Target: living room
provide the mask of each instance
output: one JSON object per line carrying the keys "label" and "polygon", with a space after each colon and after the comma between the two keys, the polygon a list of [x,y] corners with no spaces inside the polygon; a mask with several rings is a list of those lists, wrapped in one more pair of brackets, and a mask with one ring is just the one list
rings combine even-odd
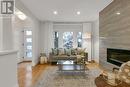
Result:
{"label": "living room", "polygon": [[[129,87],[130,85],[130,48],[129,46],[130,42],[128,39],[130,38],[129,33],[130,35],[129,25],[130,19],[129,15],[130,15],[129,7],[130,1],[128,0],[99,0],[101,1],[93,0],[54,0],[56,1],[46,0],[33,1],[29,0],[15,0],[14,14],[12,15],[6,13],[6,15],[1,13],[0,26],[0,61],[1,73],[0,86],[5,87]],[[5,2],[2,3],[9,3],[11,2]]]}

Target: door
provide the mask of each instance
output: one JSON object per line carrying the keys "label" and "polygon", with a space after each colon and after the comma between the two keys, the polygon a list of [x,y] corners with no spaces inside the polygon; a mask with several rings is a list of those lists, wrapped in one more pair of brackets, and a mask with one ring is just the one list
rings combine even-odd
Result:
{"label": "door", "polygon": [[27,28],[28,29],[24,29],[24,60],[27,61],[32,61],[32,30],[31,30]]}

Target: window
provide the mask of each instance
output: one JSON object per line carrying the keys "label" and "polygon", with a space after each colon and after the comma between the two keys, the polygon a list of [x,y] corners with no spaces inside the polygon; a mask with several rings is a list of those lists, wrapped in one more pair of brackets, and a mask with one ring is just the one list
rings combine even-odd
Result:
{"label": "window", "polygon": [[77,47],[82,47],[82,33],[80,32],[78,32],[77,37]]}
{"label": "window", "polygon": [[26,35],[32,35],[32,31],[31,30],[27,30],[26,33]]}
{"label": "window", "polygon": [[64,32],[63,35],[63,47],[66,48],[72,48],[73,46],[73,32]]}
{"label": "window", "polygon": [[[54,48],[60,48],[58,47],[69,48],[73,48],[74,42],[74,40],[75,42],[76,40],[75,45],[77,45],[77,47],[82,47],[82,32],[62,32],[64,33],[60,32],[54,31],[53,35],[54,37]],[[73,36],[76,35],[75,37]],[[59,44],[60,43],[62,44]],[[61,47],[61,45],[62,45],[62,46]]]}
{"label": "window", "polygon": [[32,57],[32,51],[27,51],[26,54],[27,57],[30,58]]}
{"label": "window", "polygon": [[54,48],[58,48],[58,41],[59,37],[58,32],[54,32]]}
{"label": "window", "polygon": [[24,56],[25,60],[32,60],[32,55],[33,57],[32,52],[32,48],[33,50],[32,43],[32,33],[33,35],[32,31],[33,30],[31,30],[27,28],[27,29],[24,30]]}
{"label": "window", "polygon": [[27,43],[28,42],[32,42],[32,38],[26,38]]}
{"label": "window", "polygon": [[30,45],[28,45],[27,48],[28,50],[32,50],[32,46]]}

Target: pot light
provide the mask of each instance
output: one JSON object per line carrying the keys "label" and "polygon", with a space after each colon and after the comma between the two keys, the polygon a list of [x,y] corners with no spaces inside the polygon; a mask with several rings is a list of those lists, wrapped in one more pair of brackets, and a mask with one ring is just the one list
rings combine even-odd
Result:
{"label": "pot light", "polygon": [[28,17],[24,14],[24,13],[20,11],[16,11],[16,13],[15,13],[19,19],[24,20]]}
{"label": "pot light", "polygon": [[77,15],[80,15],[81,14],[80,11],[77,11]]}
{"label": "pot light", "polygon": [[24,20],[28,17],[25,15],[18,15],[18,18],[22,19],[20,20]]}
{"label": "pot light", "polygon": [[59,13],[56,11],[54,11],[53,14],[56,15]]}

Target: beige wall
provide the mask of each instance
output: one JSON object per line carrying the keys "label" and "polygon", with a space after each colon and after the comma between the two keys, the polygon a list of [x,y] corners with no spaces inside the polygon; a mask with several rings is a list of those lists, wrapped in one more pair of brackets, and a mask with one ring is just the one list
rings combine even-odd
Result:
{"label": "beige wall", "polygon": [[[99,31],[100,35],[99,34],[100,38],[100,62],[101,64],[105,64],[106,66],[106,48],[113,48],[122,49],[126,49],[130,50],[130,0],[114,0],[112,3],[103,10],[100,13],[99,19],[100,23],[100,27]],[[120,15],[117,15],[117,13],[120,13]]]}

